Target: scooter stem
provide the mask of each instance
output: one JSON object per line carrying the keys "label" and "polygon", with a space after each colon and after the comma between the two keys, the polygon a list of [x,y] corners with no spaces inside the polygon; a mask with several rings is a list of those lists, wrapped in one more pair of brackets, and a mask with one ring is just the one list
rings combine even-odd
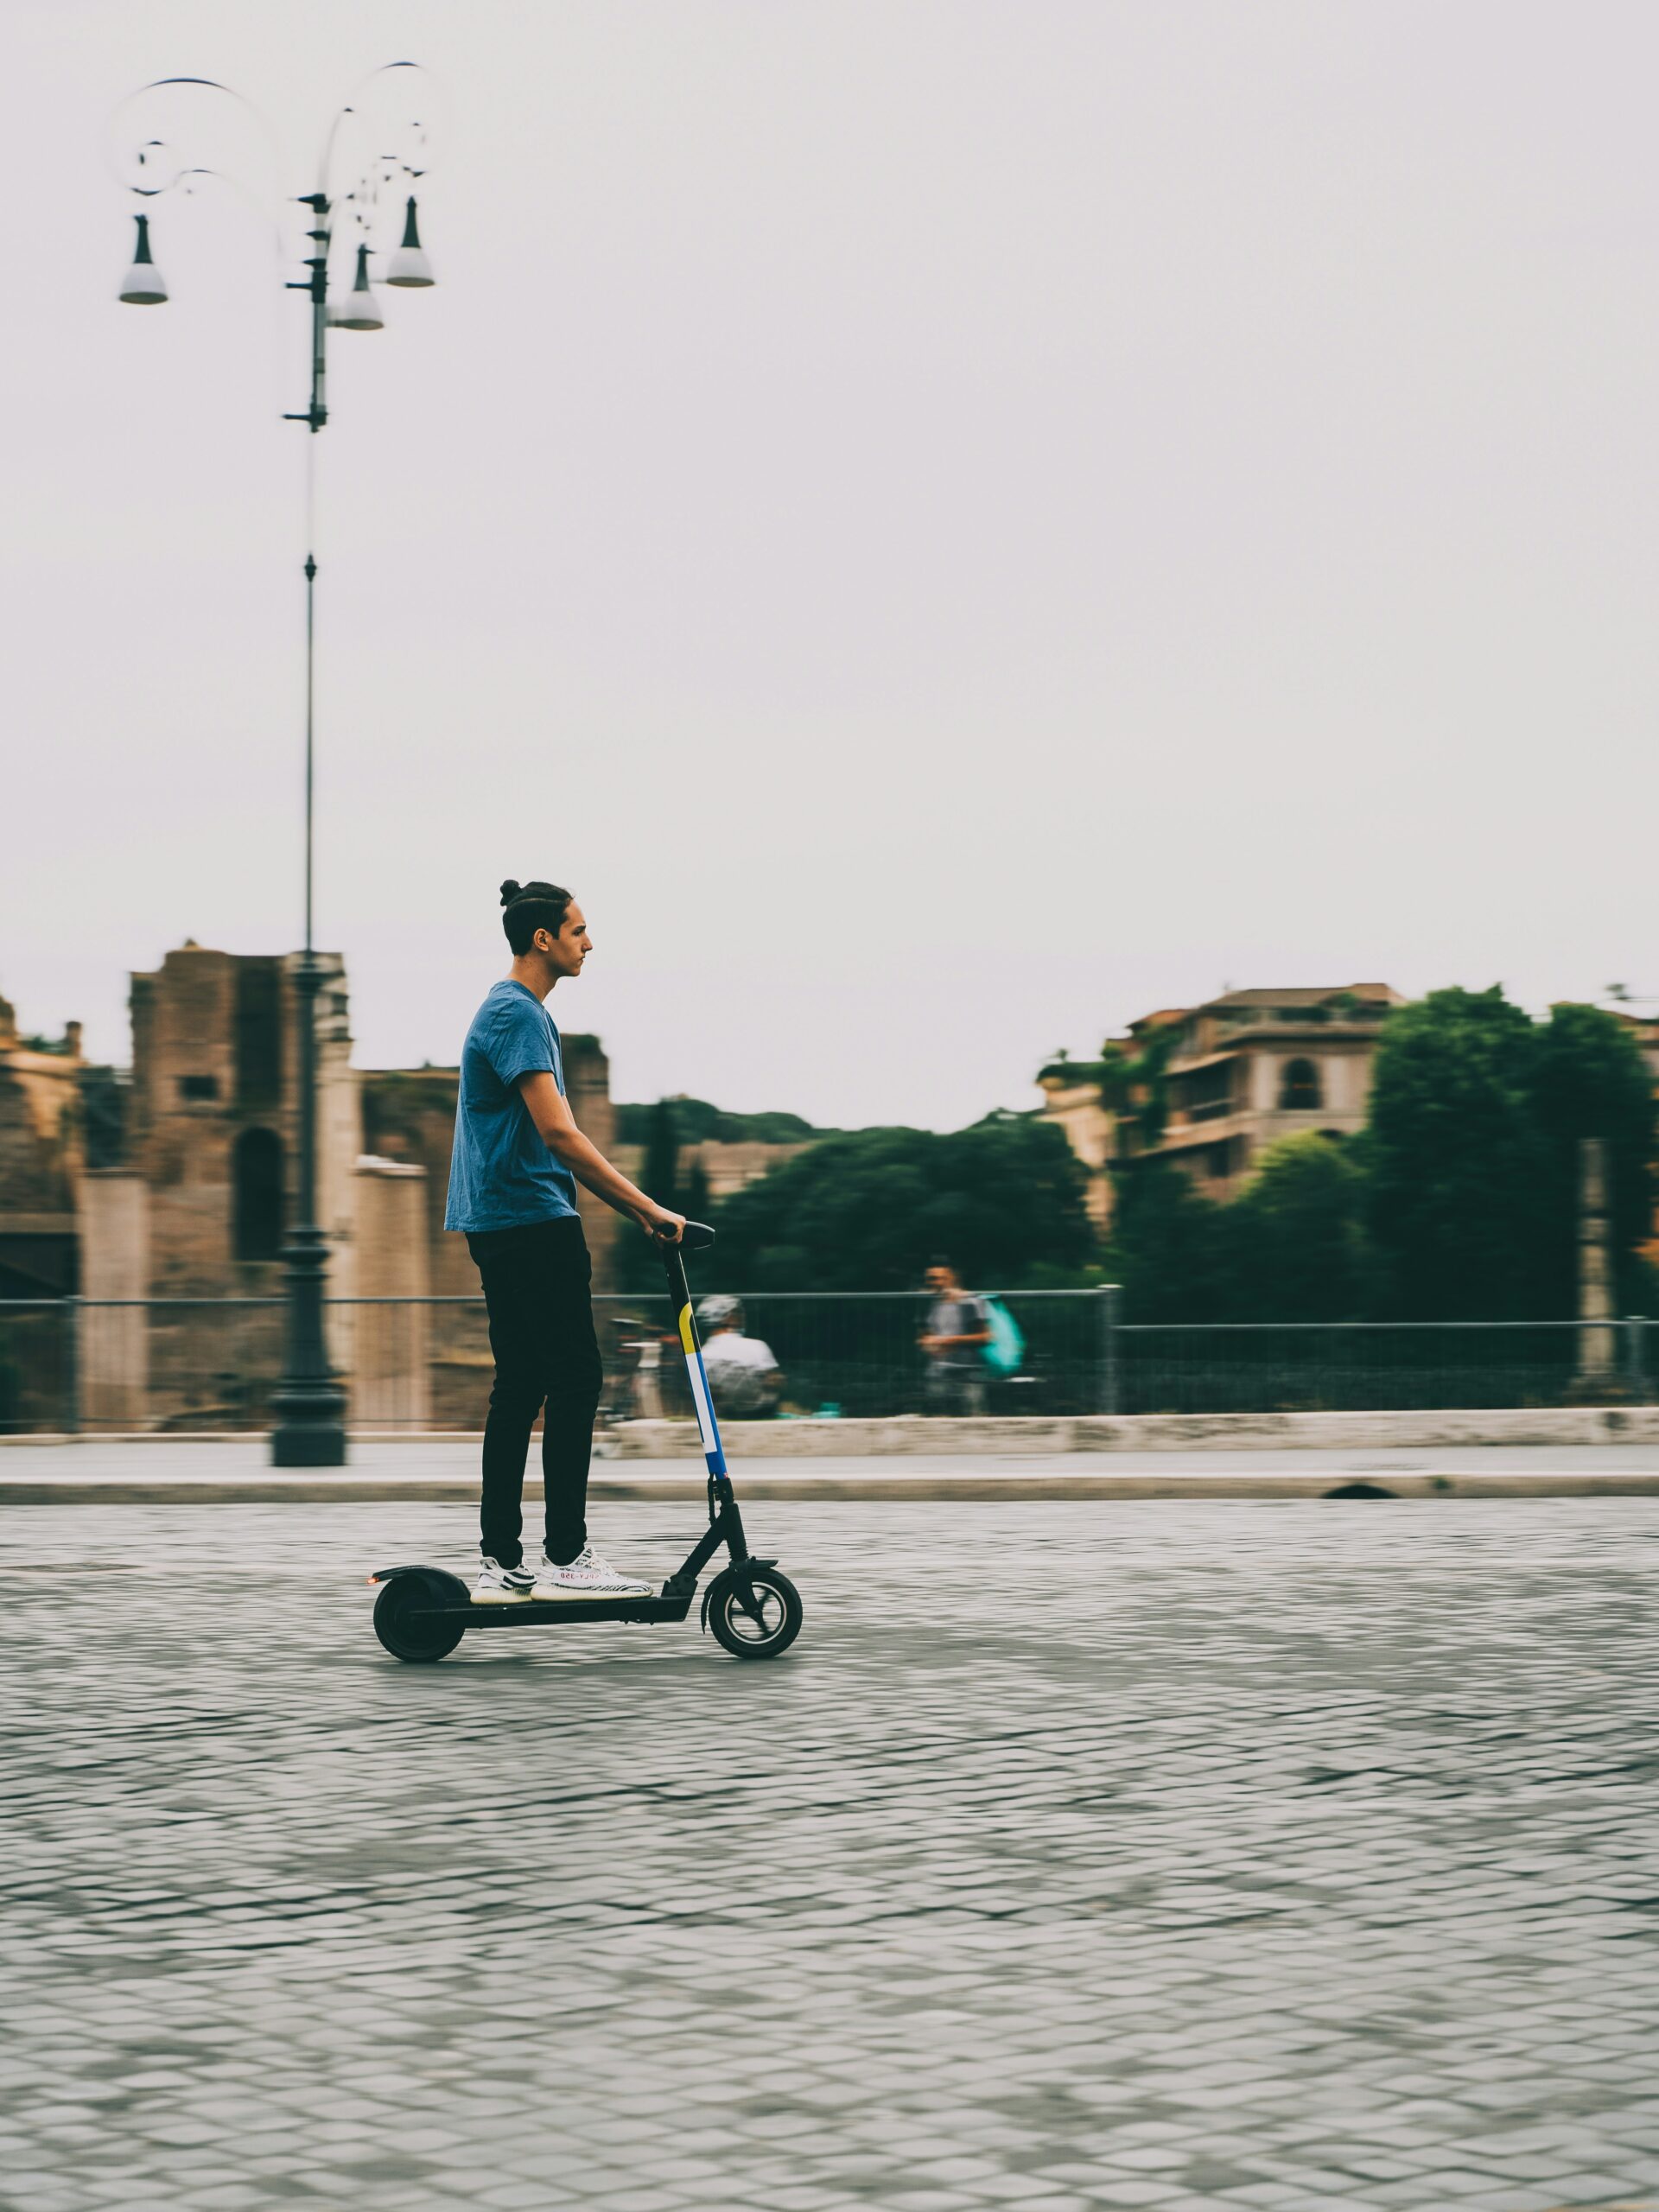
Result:
{"label": "scooter stem", "polygon": [[684,1249],[705,1249],[713,1243],[715,1232],[705,1224],[686,1222],[680,1243],[660,1243],[659,1249],[677,1332],[685,1359],[690,1385],[711,1488],[711,1506],[717,1502],[715,1486],[727,1484],[728,1472],[696,1328],[683,1259]]}

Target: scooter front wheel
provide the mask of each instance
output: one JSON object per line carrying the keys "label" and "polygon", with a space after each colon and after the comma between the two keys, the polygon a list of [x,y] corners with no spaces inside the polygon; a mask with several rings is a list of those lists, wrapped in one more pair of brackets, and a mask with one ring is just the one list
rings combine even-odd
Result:
{"label": "scooter front wheel", "polygon": [[741,1660],[777,1657],[792,1644],[802,1626],[803,1607],[799,1592],[791,1580],[773,1567],[756,1567],[741,1575],[729,1568],[718,1576],[709,1592],[706,1622],[724,1649]]}

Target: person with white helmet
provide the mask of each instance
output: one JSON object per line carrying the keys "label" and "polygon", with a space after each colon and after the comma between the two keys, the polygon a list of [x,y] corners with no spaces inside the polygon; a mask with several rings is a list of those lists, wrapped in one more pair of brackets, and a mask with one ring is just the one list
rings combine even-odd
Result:
{"label": "person with white helmet", "polygon": [[783,1382],[773,1352],[763,1340],[747,1335],[743,1306],[735,1297],[721,1294],[705,1298],[696,1309],[704,1364],[717,1414],[737,1418],[766,1418],[776,1413]]}

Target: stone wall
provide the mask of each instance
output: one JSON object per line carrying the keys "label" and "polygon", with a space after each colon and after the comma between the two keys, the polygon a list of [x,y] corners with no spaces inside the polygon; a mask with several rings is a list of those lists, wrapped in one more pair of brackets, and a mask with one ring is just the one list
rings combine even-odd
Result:
{"label": "stone wall", "polygon": [[10,1003],[0,998],[0,1296],[22,1299],[71,1294],[76,1287],[76,1193],[83,1166],[79,1083],[83,1068],[79,1024],[68,1024],[60,1045],[20,1039]]}
{"label": "stone wall", "polygon": [[[679,1193],[683,1198],[696,1173],[702,1175],[710,1203],[715,1205],[765,1177],[808,1149],[815,1140],[789,1142],[708,1139],[677,1147],[676,1176]],[[610,1155],[621,1171],[643,1188],[647,1147],[639,1144],[621,1144]],[[650,1192],[661,1199],[664,1194]]]}
{"label": "stone wall", "polygon": [[[84,1417],[97,1427],[245,1426],[263,1419],[282,1359],[284,1243],[297,1217],[300,1103],[299,955],[238,956],[188,942],[131,979],[132,1080],[84,1067],[74,1024],[60,1046],[19,1040],[11,1008],[0,999],[0,1296],[56,1298],[81,1284],[90,1305],[73,1320],[49,1311],[8,1340],[11,1397],[29,1388],[54,1406],[79,1379]],[[455,1070],[353,1071],[344,967],[338,955],[319,954],[324,981],[317,1000],[318,1217],[327,1236],[330,1357],[353,1384],[353,1421],[422,1427],[441,1414],[480,1419],[491,1370],[475,1272],[463,1238],[442,1230],[458,1079]],[[578,1123],[603,1152],[614,1147],[607,1059],[596,1038],[578,1033],[563,1039],[568,1094]],[[584,1192],[579,1198],[600,1291],[613,1286],[620,1217]],[[82,1142],[88,1074],[114,1086],[99,1160],[89,1171]],[[456,1303],[366,1308],[340,1301],[430,1298]],[[167,1300],[147,1313],[112,1302]]]}
{"label": "stone wall", "polygon": [[[297,1213],[299,1138],[298,955],[249,957],[188,944],[167,955],[159,970],[131,978],[134,1060],[129,1163],[150,1190],[150,1294],[182,1297],[276,1295],[281,1282],[280,1250]],[[349,1296],[354,1285],[353,1175],[363,1147],[342,963],[338,954],[316,955],[326,977],[318,1001],[318,1215],[330,1242],[329,1292]]]}
{"label": "stone wall", "polygon": [[94,1426],[137,1430],[147,1426],[149,1415],[149,1320],[143,1306],[122,1302],[145,1299],[149,1278],[149,1194],[142,1177],[125,1170],[92,1171],[82,1179],[79,1199],[83,1305],[78,1317],[81,1417]]}
{"label": "stone wall", "polygon": [[[721,1423],[721,1441],[728,1458],[791,1459],[938,1456],[1001,1459],[1016,1483],[1023,1460],[1075,1454],[1217,1451],[1367,1450],[1385,1447],[1431,1451],[1496,1446],[1572,1446],[1659,1443],[1659,1407],[1581,1408],[1046,1417],[815,1419]],[[613,1446],[622,1459],[701,1459],[697,1426],[690,1420],[634,1421],[620,1425]],[[1452,1477],[1416,1470],[1414,1482],[1402,1484],[1404,1470],[1376,1473],[1374,1480],[1398,1487],[1452,1489]],[[1230,1476],[1243,1493],[1274,1475],[1253,1467]],[[1359,1470],[1334,1468],[1319,1478],[1327,1488],[1351,1478]],[[1183,1469],[1174,1478],[1197,1487],[1199,1478]],[[1503,1480],[1500,1476],[1481,1476],[1484,1487]],[[1634,1478],[1649,1483],[1652,1472],[1643,1469]],[[1532,1478],[1524,1471],[1514,1478],[1522,1486]]]}
{"label": "stone wall", "polygon": [[351,1385],[351,1421],[357,1426],[426,1427],[431,1417],[432,1309],[421,1302],[429,1293],[426,1171],[419,1164],[364,1156],[355,1168],[357,1297],[397,1301],[378,1306],[356,1306],[345,1310],[347,1341],[341,1359]]}
{"label": "stone wall", "polygon": [[[428,1066],[417,1070],[365,1070],[359,1074],[364,1147],[378,1157],[418,1165],[425,1170],[424,1204],[428,1229],[429,1272],[434,1295],[471,1297],[478,1294],[479,1281],[463,1236],[443,1230],[443,1223],[456,1109],[458,1070]],[[607,1157],[614,1156],[614,1109],[610,1097],[608,1059],[596,1037],[574,1033],[562,1037],[568,1098],[578,1126]],[[594,1262],[595,1290],[613,1287],[618,1236],[626,1226],[614,1211],[585,1191],[578,1191],[579,1206]]]}

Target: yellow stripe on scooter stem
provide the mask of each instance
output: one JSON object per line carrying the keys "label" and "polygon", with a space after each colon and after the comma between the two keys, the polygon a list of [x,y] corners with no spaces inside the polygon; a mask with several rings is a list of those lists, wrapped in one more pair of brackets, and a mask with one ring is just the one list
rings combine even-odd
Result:
{"label": "yellow stripe on scooter stem", "polygon": [[679,1315],[679,1332],[683,1349],[689,1358],[693,1355],[696,1350],[692,1331],[692,1314],[690,1307],[688,1304],[681,1309]]}

